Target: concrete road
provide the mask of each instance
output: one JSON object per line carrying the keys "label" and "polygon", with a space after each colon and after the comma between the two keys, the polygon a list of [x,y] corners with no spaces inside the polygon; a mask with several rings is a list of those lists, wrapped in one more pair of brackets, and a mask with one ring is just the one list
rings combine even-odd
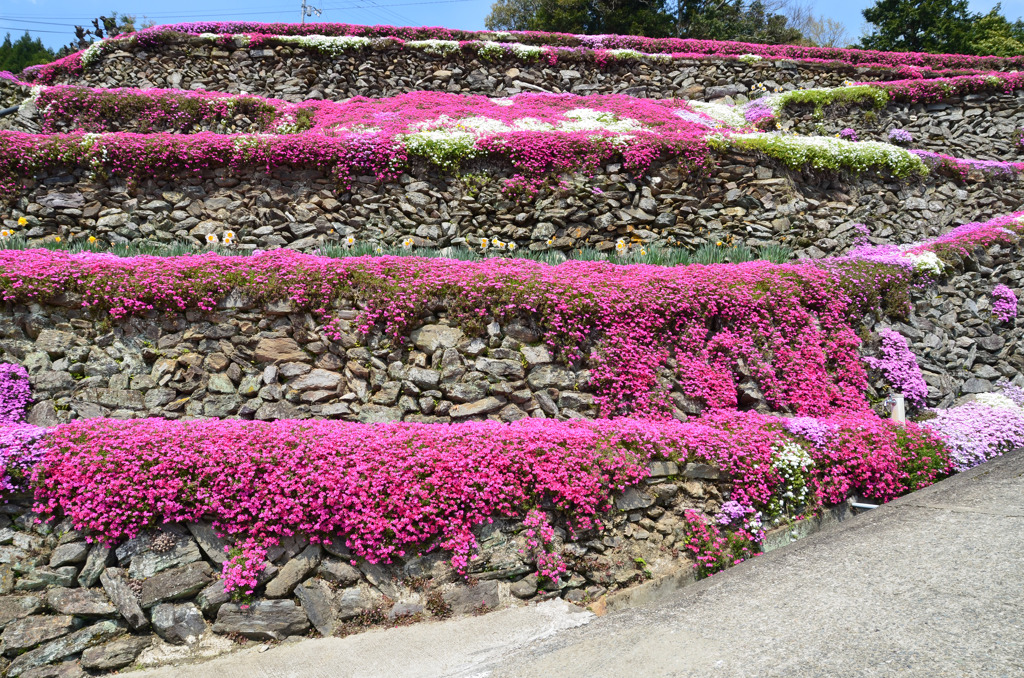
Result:
{"label": "concrete road", "polygon": [[201,664],[135,673],[140,678],[283,678],[300,677],[377,678],[463,678],[784,677],[1024,677],[1024,453],[1016,452],[679,591],[653,605],[595,617],[558,601],[471,618],[368,633],[341,639],[310,640],[280,646],[261,653],[250,650]]}

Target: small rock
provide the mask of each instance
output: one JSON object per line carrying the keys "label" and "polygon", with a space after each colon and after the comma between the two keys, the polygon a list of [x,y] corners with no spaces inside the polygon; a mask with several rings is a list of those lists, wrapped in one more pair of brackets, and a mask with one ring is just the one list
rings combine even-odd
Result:
{"label": "small rock", "polygon": [[6,596],[0,597],[0,628],[4,628],[10,623],[15,620],[23,618],[33,614],[39,610],[42,606],[43,601],[40,597],[29,595],[21,596]]}
{"label": "small rock", "polygon": [[538,579],[537,575],[529,575],[518,581],[512,584],[510,588],[511,594],[517,598],[522,599],[526,599],[530,598],[536,594],[537,590]]}
{"label": "small rock", "polygon": [[213,574],[211,566],[204,561],[191,563],[159,574],[149,579],[143,581],[140,602],[142,608],[147,609],[161,602],[185,598],[196,594],[213,580]]}
{"label": "small rock", "polygon": [[343,587],[348,587],[357,583],[360,579],[360,571],[346,562],[334,559],[327,559],[323,561],[318,570],[318,575],[325,580]]}
{"label": "small rock", "polygon": [[67,565],[85,562],[89,552],[89,546],[85,541],[62,544],[56,547],[52,553],[50,559],[49,564],[51,568],[56,568]]}
{"label": "small rock", "polygon": [[123,625],[116,622],[107,620],[92,625],[48,643],[41,647],[21,655],[14,660],[8,670],[7,676],[17,677],[36,667],[45,665],[79,653],[90,647],[106,642],[123,634],[125,630]]}

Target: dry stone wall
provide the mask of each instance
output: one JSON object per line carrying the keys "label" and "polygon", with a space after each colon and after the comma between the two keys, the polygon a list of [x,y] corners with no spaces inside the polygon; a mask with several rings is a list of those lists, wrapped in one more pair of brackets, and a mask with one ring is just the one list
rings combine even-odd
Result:
{"label": "dry stone wall", "polygon": [[556,64],[507,58],[492,61],[469,55],[436,56],[417,49],[394,47],[358,50],[332,56],[290,45],[257,50],[242,46],[215,47],[195,39],[184,39],[148,50],[111,52],[79,73],[61,75],[56,83],[108,87],[203,89],[234,93],[243,92],[292,101],[315,99],[343,100],[354,96],[385,97],[415,91],[441,91],[502,97],[525,91],[582,94],[622,93],[640,97],[712,100],[728,96],[742,101],[756,84],[787,89],[840,86],[845,80],[874,81],[902,79],[897,69],[857,67],[839,63],[813,63],[771,59],[751,64],[732,59],[628,60],[601,66],[592,62],[563,60]]}
{"label": "dry stone wall", "polygon": [[998,161],[1021,161],[1024,157],[1014,140],[1014,133],[1024,128],[1024,89],[1010,93],[999,92],[971,94],[932,103],[891,102],[883,109],[858,106],[832,106],[825,109],[822,115],[816,115],[810,106],[788,106],[783,116],[783,128],[793,130],[801,134],[818,134],[833,135],[845,128],[855,129],[862,140],[888,141],[888,130],[901,129],[913,134],[913,142],[907,146],[963,158],[973,158]]}
{"label": "dry stone wall", "polygon": [[673,163],[657,162],[645,178],[633,178],[617,164],[609,164],[593,176],[569,175],[561,187],[543,190],[535,199],[516,201],[503,194],[501,178],[512,175],[511,167],[488,163],[467,164],[459,177],[418,162],[394,184],[366,176],[355,177],[350,190],[340,190],[334,180],[318,171],[288,168],[237,175],[221,168],[171,179],[141,178],[132,187],[120,180],[95,178],[85,169],[37,177],[15,202],[8,228],[24,213],[30,224],[18,230],[31,239],[60,235],[64,240],[94,236],[108,242],[205,243],[206,235],[235,231],[241,249],[288,247],[307,252],[352,234],[357,242],[395,246],[411,235],[417,246],[443,248],[493,236],[535,250],[592,247],[609,251],[620,238],[656,245],[698,247],[704,243],[784,243],[802,256],[815,258],[844,251],[859,240],[853,223],[868,224],[872,243],[907,243],[934,236],[954,226],[1016,210],[1024,200],[1024,184],[1017,177],[989,178],[975,171],[966,183],[933,173],[922,179],[897,180],[869,174],[851,177],[792,172],[770,159],[731,153],[713,159],[718,166],[711,176],[697,179]]}
{"label": "dry stone wall", "polygon": [[537,578],[522,524],[501,519],[475,530],[480,547],[464,578],[452,569],[448,554],[439,551],[414,555],[383,565],[357,560],[340,541],[320,545],[298,534],[270,550],[253,600],[245,606],[231,600],[219,576],[227,544],[208,523],[168,524],[111,548],[92,543],[66,521],[55,525],[43,521],[24,500],[0,506],[0,667],[6,676],[42,676],[79,677],[216,655],[255,642],[282,640],[290,636],[341,635],[369,626],[383,626],[476,613],[558,597],[581,605],[644,580],[692,569],[685,548],[684,511],[713,516],[730,493],[730,483],[718,470],[703,464],[652,463],[650,479],[615,498],[612,510],[603,517],[607,529],[576,534],[573,539],[557,527],[552,547],[562,554],[570,569],[557,585]]}

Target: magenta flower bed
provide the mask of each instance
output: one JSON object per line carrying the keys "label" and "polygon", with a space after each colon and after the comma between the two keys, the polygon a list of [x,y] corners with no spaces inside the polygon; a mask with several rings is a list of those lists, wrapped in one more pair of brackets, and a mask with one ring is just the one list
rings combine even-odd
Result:
{"label": "magenta flower bed", "polygon": [[1000,322],[1009,322],[1017,317],[1018,300],[1014,291],[1004,284],[997,284],[992,292],[992,312],[994,317]]}
{"label": "magenta flower bed", "polygon": [[[247,35],[258,45],[278,36],[310,35],[355,36],[380,39],[398,45],[410,40],[484,41],[509,40],[522,44],[547,46],[548,61],[574,56],[599,60],[607,50],[620,49],[670,55],[674,58],[736,58],[746,55],[760,56],[767,59],[795,60],[900,69],[910,77],[923,75],[918,71],[927,69],[1014,70],[1024,65],[1024,57],[981,57],[977,56],[807,47],[792,45],[772,45],[706,40],[607,35],[594,36],[536,32],[472,32],[433,27],[420,28],[319,23],[303,24],[241,22],[195,22],[151,27],[125,36],[117,36],[111,41],[115,46],[119,40],[130,40],[143,47],[150,47],[178,38],[182,35],[219,34],[226,43],[235,35]],[[33,77],[42,82],[50,82],[62,72],[76,72],[82,68],[81,51],[49,64],[26,69],[26,77]]]}
{"label": "magenta flower bed", "polygon": [[[464,569],[476,544],[472,528],[498,516],[522,517],[533,507],[557,511],[573,530],[600,527],[594,518],[608,508],[611,495],[645,478],[649,459],[699,461],[721,467],[735,482],[732,500],[762,509],[783,481],[771,465],[773,448],[788,437],[779,419],[734,411],[687,423],[622,419],[566,422],[526,420],[507,425],[489,421],[447,425],[399,424],[366,425],[331,421],[281,421],[270,423],[240,421],[86,420],[56,427],[46,440],[46,455],[37,468],[37,511],[70,517],[75,526],[113,542],[162,523],[211,519],[218,530],[235,537],[240,545],[226,569],[229,585],[251,589],[268,546],[297,531],[321,540],[341,535],[353,553],[376,563],[438,547],[452,552],[454,567]],[[948,470],[949,461],[932,435],[910,423],[905,430],[865,412],[825,421],[833,445],[810,448],[817,465],[812,485],[819,501],[832,503],[855,491],[883,501],[929,483]]]}
{"label": "magenta flower bed", "polygon": [[[693,171],[709,166],[706,137],[711,130],[710,119],[687,108],[684,103],[637,99],[622,95],[561,95],[521,94],[500,104],[486,97],[419,91],[385,99],[354,98],[344,103],[319,102],[297,105],[271,99],[152,90],[130,91],[59,87],[46,89],[39,95],[45,131],[75,127],[87,132],[111,129],[111,122],[126,116],[133,124],[175,131],[223,119],[230,113],[249,109],[268,132],[289,131],[301,115],[313,128],[302,134],[262,135],[225,135],[202,132],[186,136],[164,132],[149,134],[122,132],[87,137],[80,132],[38,135],[13,132],[0,132],[0,192],[10,194],[38,172],[71,166],[98,165],[123,178],[197,172],[203,169],[296,166],[313,167],[335,177],[343,187],[353,174],[373,173],[382,179],[395,178],[407,164],[409,154],[417,153],[446,168],[469,156],[494,156],[509,162],[515,171],[532,178],[549,172],[592,171],[611,158],[621,158],[627,170],[642,175],[657,157],[676,158]],[[609,122],[580,119],[578,111],[601,111]],[[427,133],[418,143],[409,134]],[[428,138],[431,131],[441,135],[441,139]],[[635,121],[616,125],[612,119]]]}
{"label": "magenta flower bed", "polygon": [[865,357],[865,362],[873,369],[880,371],[895,391],[904,395],[908,403],[919,408],[924,405],[928,390],[916,358],[909,346],[907,340],[897,332],[888,328],[884,328],[879,331],[881,339],[879,358]]}
{"label": "magenta flower bed", "polygon": [[[59,295],[81,295],[81,305],[109,310],[114,317],[153,310],[214,309],[233,289],[257,302],[286,299],[317,314],[330,329],[332,300],[342,298],[366,303],[356,325],[364,332],[377,328],[398,341],[414,327],[421,310],[441,303],[468,332],[481,331],[484,317],[535,319],[547,342],[569,360],[591,358],[603,416],[640,412],[653,416],[669,416],[668,398],[657,391],[657,371],[677,358],[687,394],[721,407],[736,407],[735,389],[728,389],[736,362],[743,359],[768,401],[778,409],[813,415],[867,407],[862,395],[867,380],[857,352],[861,342],[846,319],[861,312],[837,275],[812,265],[774,265],[766,262],[669,268],[646,265],[621,266],[603,262],[568,262],[554,267],[526,260],[489,260],[473,262],[407,257],[369,257],[333,259],[281,250],[253,257],[197,256],[172,258],[140,257],[122,259],[104,255],[29,250],[0,252],[0,300],[22,302],[45,301]],[[872,293],[883,283],[867,275],[859,284],[873,284]]]}

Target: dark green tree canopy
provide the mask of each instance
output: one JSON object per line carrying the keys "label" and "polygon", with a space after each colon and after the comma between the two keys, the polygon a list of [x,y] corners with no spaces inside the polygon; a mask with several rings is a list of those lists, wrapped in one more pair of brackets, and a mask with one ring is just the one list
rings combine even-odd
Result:
{"label": "dark green tree canopy", "polygon": [[51,62],[55,57],[54,52],[45,47],[38,37],[34,41],[27,32],[16,41],[12,41],[11,34],[7,33],[5,39],[0,45],[0,71],[9,71],[13,73],[18,73],[26,67]]}
{"label": "dark green tree canopy", "polygon": [[986,15],[969,12],[967,0],[878,0],[875,4],[863,11],[863,16],[872,27],[872,31],[862,39],[861,47],[887,51],[905,51],[1010,56],[1024,54],[1024,24],[1019,19],[1013,24],[1004,17],[998,4]]}
{"label": "dark green tree canopy", "polygon": [[775,44],[801,42],[803,37],[800,31],[789,23],[787,17],[771,9],[761,0],[623,0],[496,0],[486,21],[489,30],[523,30],[550,31],[583,34],[615,34],[747,41]]}

